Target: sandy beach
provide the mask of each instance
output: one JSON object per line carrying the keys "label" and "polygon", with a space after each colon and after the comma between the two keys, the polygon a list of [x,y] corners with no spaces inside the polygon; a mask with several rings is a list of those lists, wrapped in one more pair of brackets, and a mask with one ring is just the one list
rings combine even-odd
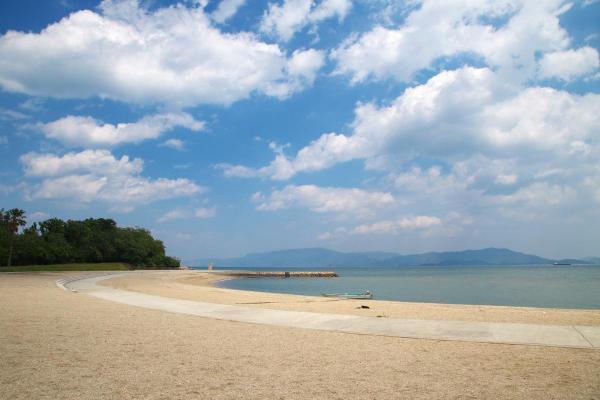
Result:
{"label": "sandy beach", "polygon": [[[54,281],[69,273],[0,274],[0,382],[2,399],[109,399],[132,398],[155,399],[240,398],[321,399],[376,398],[526,398],[587,399],[600,397],[600,354],[599,350],[409,339],[327,332],[223,321],[138,308],[59,290]],[[372,301],[332,301],[310,297],[226,290],[210,286],[222,276],[191,271],[174,271],[114,278],[103,283],[113,287],[170,297],[267,308],[381,316],[391,318],[442,319],[550,324],[600,325],[600,312],[596,311],[421,304]],[[360,304],[370,305],[370,310],[355,309]]]}
{"label": "sandy beach", "polygon": [[[566,325],[583,325],[600,326],[600,311],[541,308],[459,305],[399,302],[374,300],[343,300],[319,297],[225,289],[213,286],[215,282],[229,278],[216,272],[186,271],[179,271],[175,273],[153,273],[140,276],[128,276],[114,278],[100,283],[109,287],[181,299],[203,301],[222,304],[231,304],[273,309],[368,316],[377,316],[387,318],[476,321],[487,322],[509,322]],[[365,304],[369,309],[356,308]]]}

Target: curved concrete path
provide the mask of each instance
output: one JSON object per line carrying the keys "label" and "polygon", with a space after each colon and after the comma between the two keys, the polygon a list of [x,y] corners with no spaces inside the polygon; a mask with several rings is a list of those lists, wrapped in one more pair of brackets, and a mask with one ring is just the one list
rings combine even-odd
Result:
{"label": "curved concrete path", "polygon": [[201,302],[169,298],[122,290],[97,285],[97,282],[118,276],[138,273],[142,272],[129,272],[127,273],[114,273],[91,277],[68,277],[57,281],[57,286],[99,298],[134,306],[176,313],[232,321],[359,334],[365,334],[409,338],[534,345],[600,349],[600,327],[547,325],[507,323],[486,323],[482,322],[394,319],[346,315],[264,309]]}

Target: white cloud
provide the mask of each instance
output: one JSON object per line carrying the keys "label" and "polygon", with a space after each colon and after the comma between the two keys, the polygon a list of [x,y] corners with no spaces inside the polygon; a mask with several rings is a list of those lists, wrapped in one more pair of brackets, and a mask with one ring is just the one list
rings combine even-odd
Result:
{"label": "white cloud", "polygon": [[311,22],[319,22],[331,18],[337,17],[340,21],[344,19],[352,7],[352,0],[323,0],[317,5],[312,10],[308,17]]}
{"label": "white cloud", "polygon": [[554,161],[576,157],[580,163],[584,157],[589,159],[599,144],[595,134],[600,128],[600,116],[595,110],[600,109],[600,96],[595,94],[577,95],[553,89],[534,87],[522,91],[507,84],[489,69],[466,67],[458,70],[441,72],[425,83],[408,89],[388,105],[359,104],[356,109],[352,135],[325,133],[292,156],[286,156],[281,149],[275,149],[276,157],[268,166],[257,168],[227,165],[220,165],[226,176],[253,177],[268,177],[281,180],[288,179],[298,173],[322,170],[338,163],[362,158],[370,168],[378,168],[386,162],[401,165],[423,156],[442,159],[452,163],[479,155],[493,158],[515,158],[535,162],[541,155]]}
{"label": "white cloud", "polygon": [[90,202],[99,198],[99,194],[107,185],[108,181],[108,177],[100,177],[87,174],[85,175],[71,175],[55,178],[45,179],[33,191],[29,193],[27,197],[33,199],[60,199],[65,200],[69,199],[75,203],[80,202]]}
{"label": "white cloud", "polygon": [[27,115],[17,111],[6,109],[4,109],[0,108],[0,120],[2,121],[21,120],[29,118]]}
{"label": "white cloud", "polygon": [[85,98],[96,96],[127,102],[168,104],[182,107],[208,103],[227,105],[256,93],[283,98],[302,88],[296,77],[287,75],[288,59],[279,46],[260,41],[251,33],[223,33],[213,26],[201,7],[187,7],[181,4],[149,11],[140,7],[136,0],[104,0],[97,11],[84,10],[78,11],[36,33],[9,31],[0,38],[0,87],[7,91],[39,96],[63,98]]}
{"label": "white cloud", "polygon": [[72,152],[61,156],[53,154],[41,154],[33,152],[27,153],[21,156],[20,160],[24,167],[26,176],[41,177],[64,175],[74,173],[93,173],[97,172],[105,175],[136,174],[141,172],[143,168],[143,161],[138,158],[131,160],[126,154],[119,159],[114,157],[110,151],[106,150],[87,150],[77,153]]}
{"label": "white cloud", "polygon": [[502,185],[511,185],[516,183],[518,179],[517,175],[513,174],[505,175],[507,174],[501,174],[496,177],[495,182]]}
{"label": "white cloud", "polygon": [[167,147],[180,151],[184,149],[185,145],[185,144],[182,140],[178,139],[169,139],[164,142],[160,145]]}
{"label": "white cloud", "polygon": [[216,207],[206,208],[203,207],[195,209],[194,213],[195,217],[202,219],[206,219],[214,217],[216,214]]}
{"label": "white cloud", "polygon": [[249,167],[238,165],[234,165],[226,163],[218,163],[214,167],[223,171],[223,176],[231,178],[233,177],[248,178],[265,177],[271,175],[266,172],[261,172],[262,169],[266,171],[266,167],[261,168],[260,170]]}
{"label": "white cloud", "polygon": [[170,210],[157,219],[157,222],[162,223],[168,222],[179,219],[185,219],[194,218],[204,219],[213,218],[216,214],[216,207],[206,208],[200,207],[202,208],[196,208],[193,212],[189,210],[179,209]]}
{"label": "white cloud", "polygon": [[27,215],[27,218],[31,221],[41,221],[50,218],[50,214],[41,211],[37,211]]}
{"label": "white cloud", "polygon": [[270,3],[268,8],[263,17],[261,23],[260,28],[263,33],[277,35],[281,41],[289,41],[295,33],[301,30],[307,26],[316,24],[324,20],[337,17],[340,21],[344,19],[352,6],[351,0],[323,0],[318,4],[313,0],[284,0],[282,4]]}
{"label": "white cloud", "polygon": [[270,3],[268,11],[263,16],[260,28],[262,32],[274,34],[279,36],[281,40],[286,41],[290,40],[296,31],[300,30],[307,22],[307,17],[313,5],[313,0],[284,0],[283,4]]}
{"label": "white cloud", "polygon": [[187,213],[183,210],[179,210],[175,209],[177,210],[172,210],[167,212],[161,216],[157,219],[157,222],[162,223],[167,222],[178,219],[183,219],[187,217]]}
{"label": "white cloud", "polygon": [[[600,157],[600,113],[600,96],[592,93],[581,95],[544,87],[522,88],[511,84],[490,69],[465,67],[454,71],[441,72],[424,83],[407,89],[397,98],[387,103],[357,104],[350,134],[325,133],[294,154],[286,155],[282,147],[272,146],[276,158],[265,167],[221,166],[227,176],[263,177],[278,180],[289,179],[299,173],[319,171],[350,160],[364,160],[366,169],[376,169],[385,177],[371,180],[396,200],[387,207],[372,211],[368,217],[370,221],[360,228],[347,226],[340,231],[332,230],[321,235],[321,241],[348,235],[351,231],[399,230],[396,215],[448,215],[453,212],[468,216],[462,220],[486,225],[489,230],[506,220],[514,222],[537,219],[541,221],[551,215],[579,215],[596,207],[598,175],[597,161]],[[265,209],[294,207],[317,208],[297,199],[310,198],[317,203],[318,195],[299,196],[292,190],[274,191],[272,197],[260,194],[253,200]],[[447,217],[442,224],[428,228],[418,235],[451,237],[470,234],[461,220]]]}
{"label": "white cloud", "polygon": [[204,129],[204,123],[195,119],[189,114],[181,112],[179,113],[169,113],[147,116],[134,123],[120,123],[115,125],[101,122],[91,117],[68,116],[49,123],[37,124],[45,136],[59,141],[68,146],[75,147],[79,146],[86,147],[107,147],[125,143],[137,143],[149,139],[155,139],[164,133],[177,127],[182,127],[194,131],[198,131]]}
{"label": "white cloud", "polygon": [[[359,36],[352,36],[330,54],[337,64],[336,73],[350,76],[353,83],[361,82],[369,78],[376,79],[394,78],[400,81],[411,81],[417,71],[431,67],[437,60],[458,56],[469,55],[481,58],[491,67],[498,68],[503,75],[512,79],[521,80],[532,76],[536,68],[537,54],[565,49],[569,43],[568,35],[560,25],[559,16],[571,6],[562,0],[550,0],[541,2],[521,0],[445,1],[426,0],[407,16],[402,26],[395,29],[378,26]],[[500,21],[506,19],[505,23],[498,25],[488,21]]]}
{"label": "white cloud", "polygon": [[350,233],[355,234],[396,234],[401,231],[410,230],[424,229],[439,225],[443,222],[439,218],[430,216],[411,216],[409,217],[404,217],[397,219],[380,221],[370,224],[359,225],[351,230]]}
{"label": "white cloud", "polygon": [[287,77],[287,81],[284,85],[279,83],[266,85],[265,92],[272,96],[283,98],[287,97],[291,93],[299,90],[304,87],[312,85],[316,77],[318,71],[325,62],[325,57],[323,52],[312,49],[306,50],[295,50],[292,55],[287,61],[284,69]]}
{"label": "white cloud", "polygon": [[142,160],[138,159],[130,160],[126,155],[117,160],[108,150],[88,150],[78,153],[68,153],[63,156],[49,154],[27,153],[20,158],[27,176],[34,178],[42,178],[41,182],[26,185],[26,199],[66,200],[73,203],[83,203],[100,202],[111,205],[112,209],[132,210],[135,205],[173,198],[195,195],[207,190],[186,178],[168,179],[163,178],[153,179],[140,176],[143,166]]}
{"label": "white cloud", "polygon": [[320,187],[313,185],[289,185],[281,190],[275,190],[268,195],[264,195],[259,191],[252,196],[252,201],[258,203],[257,210],[270,211],[291,208],[305,208],[318,213],[336,213],[360,216],[368,215],[375,209],[394,203],[394,198],[390,193],[382,192],[372,192],[355,188]]}
{"label": "white cloud", "polygon": [[254,177],[269,177],[275,180],[288,180],[299,172],[308,172],[322,170],[340,162],[348,161],[354,158],[362,158],[366,149],[363,143],[357,140],[351,140],[348,136],[331,133],[323,135],[299,151],[295,158],[291,159],[286,156],[281,148],[273,149],[277,155],[274,160],[267,166],[259,168],[254,168],[238,165],[224,164],[220,164],[215,167],[224,170],[224,176],[229,177],[251,178]]}
{"label": "white cloud", "polygon": [[569,187],[559,185],[555,185],[544,182],[537,182],[529,186],[524,187],[513,193],[508,195],[497,196],[494,201],[501,204],[517,204],[523,207],[538,208],[549,205],[556,205],[573,198],[577,195],[573,189]]}
{"label": "white cloud", "polygon": [[395,197],[400,201],[403,212],[419,213],[425,210],[429,213],[448,214],[449,209],[468,217],[444,218],[444,227],[436,228],[435,233],[453,235],[462,232],[464,224],[460,221],[471,221],[475,218],[480,224],[487,220],[492,225],[509,218],[516,223],[525,220],[541,219],[551,217],[557,218],[559,210],[568,210],[565,215],[572,215],[573,210],[579,210],[576,214],[593,209],[592,201],[594,189],[598,186],[593,184],[600,175],[593,158],[581,158],[578,163],[571,159],[548,159],[544,158],[528,159],[492,159],[480,156],[474,156],[466,160],[456,162],[445,170],[435,166],[428,169],[416,167],[398,174],[390,173],[387,179],[388,185],[395,189]]}
{"label": "white cloud", "polygon": [[297,50],[293,52],[292,56],[288,62],[287,69],[290,76],[302,79],[312,85],[318,71],[324,63],[325,57],[322,51],[318,51],[313,49],[303,51]]}
{"label": "white cloud", "polygon": [[211,15],[212,19],[217,22],[222,24],[235,15],[239,8],[245,4],[246,0],[221,0],[217,8]]}
{"label": "white cloud", "polygon": [[61,177],[45,179],[27,196],[32,199],[59,200],[66,200],[85,203],[96,202],[101,202],[109,204],[114,207],[119,204],[131,206],[179,197],[190,196],[201,193],[204,189],[189,180],[184,178],[174,179],[159,178],[154,180],[137,176],[124,175],[110,176],[87,175],[69,175]]}
{"label": "white cloud", "polygon": [[439,166],[433,166],[426,170],[419,167],[412,167],[409,171],[403,172],[394,177],[393,180],[394,185],[401,190],[407,189],[412,191],[425,190],[429,187],[434,186],[439,186],[441,182],[441,171]]}
{"label": "white cloud", "polygon": [[550,53],[546,53],[540,61],[540,76],[543,78],[558,78],[567,81],[579,77],[591,74],[598,69],[600,62],[598,51],[590,47],[583,47],[576,50],[559,51]]}
{"label": "white cloud", "polygon": [[461,230],[459,225],[464,225],[471,222],[466,220],[457,223],[457,217],[461,214],[451,213],[448,218],[449,223],[447,224],[437,217],[423,215],[417,216],[407,216],[383,220],[379,220],[375,222],[351,227],[339,227],[330,232],[324,232],[318,235],[316,239],[323,240],[329,240],[352,235],[397,235],[403,232],[419,231],[422,236],[432,236],[440,233],[446,236],[450,236]]}

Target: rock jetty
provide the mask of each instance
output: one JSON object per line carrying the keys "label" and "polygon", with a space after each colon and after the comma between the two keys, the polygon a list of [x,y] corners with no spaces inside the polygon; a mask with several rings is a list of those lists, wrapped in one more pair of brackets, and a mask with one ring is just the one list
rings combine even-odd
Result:
{"label": "rock jetty", "polygon": [[339,275],[333,271],[235,271],[229,270],[227,271],[213,271],[216,273],[229,276],[242,277],[268,277],[291,278],[298,278],[321,277],[336,277]]}

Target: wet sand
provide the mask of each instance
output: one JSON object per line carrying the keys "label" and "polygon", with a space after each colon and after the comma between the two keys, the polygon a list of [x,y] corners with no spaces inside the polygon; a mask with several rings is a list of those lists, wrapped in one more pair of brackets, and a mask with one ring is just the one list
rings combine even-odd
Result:
{"label": "wet sand", "polygon": [[[405,339],[326,332],[221,321],[137,308],[60,290],[53,284],[62,274],[0,274],[0,399],[199,399],[273,398],[280,399],[365,399],[428,398],[587,399],[600,397],[600,351],[594,350]],[[207,287],[216,277],[175,271],[148,275],[145,279],[115,278],[110,285],[129,285],[131,290],[158,290],[173,294],[188,285],[186,292],[200,291],[204,301],[226,295],[223,289]],[[412,313],[431,308],[418,315],[441,315],[444,307],[461,309],[452,315],[468,317],[462,306],[413,305]],[[279,295],[242,292],[229,302],[283,299]],[[275,303],[249,306],[275,307],[334,306],[327,303],[302,303],[293,295],[295,303]],[[565,311],[556,310],[547,318],[539,317],[540,323],[569,323]],[[597,326],[595,312],[579,312],[576,317]],[[513,316],[506,309],[495,314],[494,318],[525,317],[520,308]],[[345,309],[354,311],[352,302],[335,302],[349,304]]]}

